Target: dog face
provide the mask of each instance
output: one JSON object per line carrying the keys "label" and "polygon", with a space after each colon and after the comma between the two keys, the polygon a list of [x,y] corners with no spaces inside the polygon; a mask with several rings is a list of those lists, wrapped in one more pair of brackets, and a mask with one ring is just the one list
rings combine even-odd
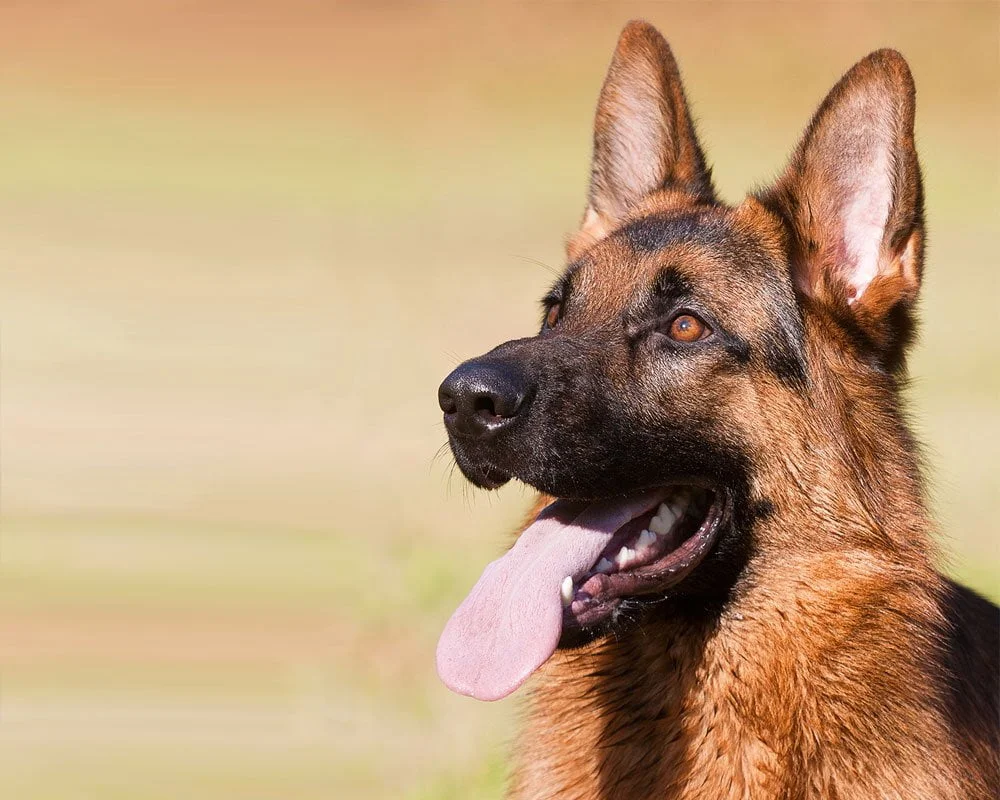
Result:
{"label": "dog face", "polygon": [[[596,501],[663,487],[697,487],[698,532],[712,519],[700,557],[699,586],[713,585],[710,564],[728,564],[727,581],[753,546],[753,524],[775,501],[761,490],[762,476],[786,455],[804,447],[830,414],[849,415],[851,385],[878,385],[894,392],[893,375],[901,368],[921,273],[923,232],[921,182],[913,141],[914,93],[909,71],[899,54],[880,50],[852,67],[822,104],[784,174],[774,186],[733,208],[718,202],[693,128],[673,55],[659,33],[644,23],[631,23],[622,34],[598,103],[590,195],[581,228],[568,242],[569,266],[543,302],[543,323],[537,336],[511,341],[456,368],[438,391],[452,450],[465,476],[478,487],[493,489],[514,478],[563,500]],[[666,579],[641,581],[642,595],[653,595],[679,587],[676,569]]]}
{"label": "dog face", "polygon": [[[489,489],[515,477],[555,497],[597,499],[663,484],[693,481],[723,486],[743,480],[750,440],[744,408],[758,387],[800,390],[806,379],[802,319],[779,243],[779,229],[773,225],[762,234],[754,226],[768,219],[763,209],[750,213],[713,206],[698,206],[646,214],[621,226],[574,261],[544,301],[544,322],[538,336],[507,343],[459,367],[441,387],[453,452],[469,480]],[[480,405],[467,415],[459,407],[469,396]]]}

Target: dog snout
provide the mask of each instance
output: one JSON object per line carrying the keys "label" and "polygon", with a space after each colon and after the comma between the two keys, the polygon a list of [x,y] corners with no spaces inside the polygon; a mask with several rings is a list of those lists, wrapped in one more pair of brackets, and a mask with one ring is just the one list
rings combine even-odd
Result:
{"label": "dog snout", "polygon": [[468,437],[487,437],[512,423],[524,410],[531,393],[527,378],[515,364],[502,362],[486,362],[473,360],[462,364],[447,377],[439,388],[438,397],[448,430],[452,433]]}

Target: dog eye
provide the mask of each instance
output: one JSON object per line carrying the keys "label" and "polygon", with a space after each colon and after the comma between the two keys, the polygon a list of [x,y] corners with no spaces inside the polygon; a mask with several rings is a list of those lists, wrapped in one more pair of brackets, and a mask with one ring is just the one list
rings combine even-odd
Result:
{"label": "dog eye", "polygon": [[711,329],[698,317],[689,313],[681,313],[670,322],[667,332],[668,337],[680,343],[689,343],[698,341],[705,338],[711,333]]}
{"label": "dog eye", "polygon": [[561,303],[555,303],[548,309],[545,319],[544,326],[547,328],[554,328],[557,324],[559,320],[561,311]]}

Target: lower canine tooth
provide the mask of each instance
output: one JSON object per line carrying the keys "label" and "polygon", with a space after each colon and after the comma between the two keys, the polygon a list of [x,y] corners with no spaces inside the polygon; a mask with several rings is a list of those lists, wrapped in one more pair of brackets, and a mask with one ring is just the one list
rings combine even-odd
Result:
{"label": "lower canine tooth", "polygon": [[570,606],[572,602],[574,593],[573,588],[573,580],[571,576],[566,576],[561,584],[560,591],[562,603],[564,607]]}

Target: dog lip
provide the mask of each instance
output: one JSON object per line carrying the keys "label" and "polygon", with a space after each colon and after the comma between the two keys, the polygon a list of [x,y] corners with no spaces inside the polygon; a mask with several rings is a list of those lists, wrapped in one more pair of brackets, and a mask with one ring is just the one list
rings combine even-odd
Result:
{"label": "dog lip", "polygon": [[653,562],[641,565],[632,570],[625,569],[611,574],[592,574],[585,582],[587,597],[575,600],[564,612],[564,630],[572,637],[574,633],[596,627],[610,619],[624,600],[661,595],[687,578],[710,551],[717,540],[719,532],[729,512],[727,492],[712,488],[712,502],[697,529],[674,548]]}

